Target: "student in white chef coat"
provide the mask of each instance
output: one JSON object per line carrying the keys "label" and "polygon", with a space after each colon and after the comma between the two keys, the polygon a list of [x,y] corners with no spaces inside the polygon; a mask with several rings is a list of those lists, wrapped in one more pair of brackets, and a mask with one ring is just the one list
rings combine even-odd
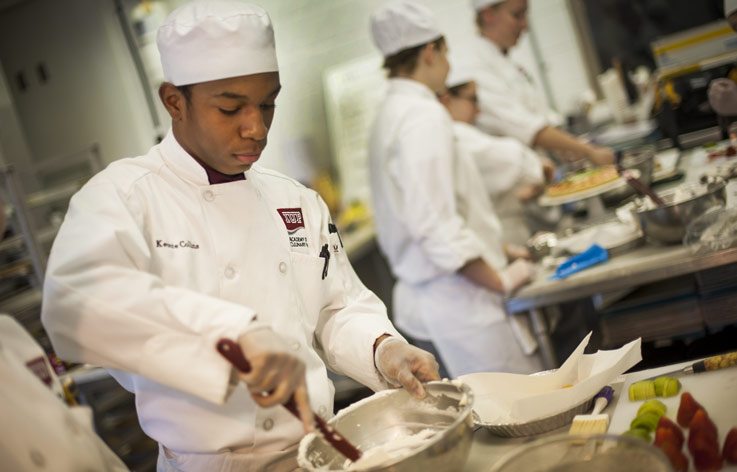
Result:
{"label": "student in white chef coat", "polygon": [[508,51],[516,45],[522,33],[528,28],[527,17],[528,0],[471,0],[480,36],[475,39],[469,58],[473,67],[473,75],[477,82],[481,111],[477,123],[478,127],[489,134],[514,137],[528,146],[551,152],[566,160],[588,159],[598,165],[614,163],[614,155],[612,150],[587,143],[556,127],[561,124],[560,117],[550,109],[531,83],[526,73],[508,57]]}
{"label": "student in white chef coat", "polygon": [[[58,472],[99,471],[128,471],[127,467],[104,443],[93,430],[91,411],[87,407],[67,405],[61,383],[42,348],[15,319],[7,315],[0,315],[0,417],[2,421],[2,429],[0,433],[0,470],[11,472],[53,471]],[[0,240],[4,233],[5,225],[3,205],[0,199]]]}
{"label": "student in white chef coat", "polygon": [[511,137],[496,137],[479,130],[474,124],[480,111],[476,84],[469,72],[453,62],[447,82],[448,91],[441,96],[441,101],[453,119],[453,127],[456,144],[462,151],[472,156],[484,183],[487,195],[491,198],[494,209],[501,222],[502,238],[507,254],[513,257],[529,257],[529,253],[523,245],[530,236],[525,209],[525,205],[529,203],[543,191],[545,182],[551,178],[555,169],[551,161],[539,155],[530,148]]}
{"label": "student in white chef coat", "polygon": [[[265,146],[280,86],[273,30],[267,13],[260,7],[235,0],[208,0],[189,3],[172,12],[156,36],[166,80],[158,92],[172,119],[172,130],[144,156],[119,160],[91,179],[74,197],[52,248],[45,282],[42,319],[60,358],[104,366],[124,387],[134,393],[142,430],[160,443],[158,471],[238,471],[291,470],[296,467],[296,445],[311,423],[310,408],[326,418],[332,414],[334,388],[327,375],[327,368],[347,375],[376,390],[399,384],[417,396],[425,395],[421,382],[439,378],[433,356],[405,342],[391,324],[381,301],[363,286],[350,265],[324,202],[315,192],[256,163]],[[253,371],[240,377],[214,347],[221,337],[238,341]],[[302,424],[280,406],[293,394],[302,416]]]}
{"label": "student in white chef coat", "polygon": [[514,337],[503,307],[502,297],[533,277],[530,263],[520,259],[508,266],[499,238],[500,228],[471,157],[457,153],[454,145],[452,120],[435,95],[444,91],[448,67],[445,42],[432,13],[421,5],[402,1],[385,4],[371,16],[371,28],[374,41],[384,56],[390,79],[388,92],[378,111],[370,137],[369,158],[372,195],[378,241],[397,279],[394,289],[394,318],[397,325],[415,339],[432,343],[452,376],[481,371],[533,372],[540,369],[537,359],[522,352]]}

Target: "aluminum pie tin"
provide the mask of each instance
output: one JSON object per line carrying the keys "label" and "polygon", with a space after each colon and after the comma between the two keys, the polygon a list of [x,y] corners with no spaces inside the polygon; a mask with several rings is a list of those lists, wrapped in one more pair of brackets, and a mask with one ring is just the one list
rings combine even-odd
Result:
{"label": "aluminum pie tin", "polygon": [[522,437],[540,434],[548,432],[570,424],[576,415],[586,413],[591,409],[593,402],[593,397],[575,407],[557,414],[544,418],[525,423],[507,424],[497,424],[481,422],[480,418],[475,411],[472,414],[475,425],[486,429],[493,434],[502,437]]}

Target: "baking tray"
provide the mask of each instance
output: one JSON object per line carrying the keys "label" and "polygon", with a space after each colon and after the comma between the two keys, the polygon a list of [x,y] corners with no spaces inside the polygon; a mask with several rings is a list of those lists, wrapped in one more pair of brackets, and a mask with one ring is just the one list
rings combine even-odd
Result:
{"label": "baking tray", "polygon": [[473,415],[474,424],[486,429],[492,434],[503,437],[522,437],[540,434],[548,432],[570,424],[576,415],[586,413],[591,409],[593,402],[592,398],[575,407],[560,413],[551,416],[526,423],[506,424],[501,424],[483,423],[474,410]]}

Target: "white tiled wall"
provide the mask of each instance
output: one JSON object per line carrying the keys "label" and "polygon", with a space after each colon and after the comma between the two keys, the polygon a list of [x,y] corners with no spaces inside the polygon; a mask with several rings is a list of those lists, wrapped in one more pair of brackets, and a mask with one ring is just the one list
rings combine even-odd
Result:
{"label": "white tiled wall", "polygon": [[[370,14],[385,0],[253,0],[265,7],[274,21],[283,86],[276,117],[263,163],[288,173],[282,154],[294,142],[309,142],[319,166],[323,168],[333,167],[323,93],[322,73],[327,68],[355,59],[378,54],[370,39],[368,21]],[[530,17],[553,94],[553,102],[562,113],[568,110],[574,97],[587,86],[579,52],[576,46],[565,0],[530,0]],[[113,131],[116,139],[128,143],[127,147],[109,145],[114,150],[125,148],[127,155],[145,152],[154,133],[141,133],[151,127],[151,119],[142,101],[141,86],[133,70],[118,70],[123,66],[132,69],[132,61],[103,56],[94,59],[105,70],[118,71],[117,75],[126,85],[116,88],[116,93],[108,96],[119,101],[119,106],[109,106],[110,113],[117,111],[115,120],[120,121],[121,111],[131,109],[131,103],[136,103],[140,113],[126,116],[130,123],[118,123]],[[470,0],[415,0],[434,10],[451,50],[462,50],[476,32]],[[86,42],[115,42],[111,49],[125,53],[126,47],[111,8],[99,10],[106,12],[104,37],[89,37]],[[540,83],[542,76],[527,41],[523,41],[513,54]],[[54,147],[54,141],[67,142],[70,136],[54,136],[54,127],[44,127],[44,139],[34,138],[34,145],[43,142]],[[171,10],[186,0],[163,0]],[[117,152],[104,153],[107,161],[124,157]],[[85,5],[84,0],[64,4],[71,9],[75,5]],[[41,114],[38,118],[24,117],[25,122],[34,122],[44,119]],[[27,2],[24,7],[42,5],[48,2]],[[89,16],[89,10],[68,14]],[[59,48],[64,50],[65,38],[59,38]],[[55,109],[53,103],[45,103],[46,109]],[[100,133],[93,126],[88,134]],[[135,0],[124,0],[127,5],[135,4]],[[6,147],[10,141],[0,136]],[[88,35],[94,34],[95,29],[89,28]],[[31,111],[19,110],[21,116]],[[66,147],[73,147],[76,143],[67,143]],[[73,71],[74,62],[67,66]],[[95,120],[99,124],[106,120]],[[84,139],[95,139],[86,135]]]}
{"label": "white tiled wall", "polygon": [[[360,57],[378,53],[371,41],[368,22],[371,12],[383,4],[384,0],[261,0],[257,1],[270,13],[274,23],[283,85],[268,152],[264,155],[264,163],[286,172],[280,153],[288,140],[307,138],[311,140],[319,165],[329,166],[331,153],[322,89],[322,71],[329,67]],[[530,19],[543,55],[554,97],[553,102],[564,113],[568,110],[575,96],[588,86],[575,39],[565,0],[530,0]],[[415,0],[434,11],[452,49],[462,49],[477,32],[470,0]],[[524,41],[513,55],[536,77],[542,80],[528,43]],[[183,4],[184,0],[168,0],[173,7]]]}

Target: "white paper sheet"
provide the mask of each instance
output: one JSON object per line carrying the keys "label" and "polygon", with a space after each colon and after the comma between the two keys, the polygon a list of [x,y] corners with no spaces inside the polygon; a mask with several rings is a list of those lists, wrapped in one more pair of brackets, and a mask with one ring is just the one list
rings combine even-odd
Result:
{"label": "white paper sheet", "polygon": [[549,373],[533,375],[523,375],[492,372],[469,374],[458,378],[470,386],[475,396],[474,409],[483,423],[496,424],[522,424],[551,416],[568,410],[590,399],[604,387],[641,360],[641,342],[639,338],[616,350],[605,351],[601,350],[594,354],[583,354],[584,350],[591,336],[590,332],[558,370]]}

